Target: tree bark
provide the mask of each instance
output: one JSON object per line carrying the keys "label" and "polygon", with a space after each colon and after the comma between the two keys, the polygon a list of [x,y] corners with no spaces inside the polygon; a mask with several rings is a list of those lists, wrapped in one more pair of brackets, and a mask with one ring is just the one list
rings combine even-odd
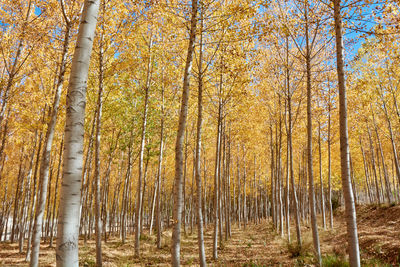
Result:
{"label": "tree bark", "polygon": [[338,77],[339,99],[339,111],[340,133],[340,144],[341,166],[342,185],[345,199],[345,209],[347,228],[347,234],[350,266],[355,267],[360,266],[360,258],[358,238],[357,230],[356,213],[350,179],[349,152],[347,117],[347,104],[344,71],[342,39],[342,28],[341,5],[340,0],[333,0],[334,14],[334,19],[336,42],[337,72]]}
{"label": "tree bark", "polygon": [[321,124],[319,120],[318,125],[318,141],[319,161],[319,166],[320,186],[320,197],[321,207],[322,213],[321,213],[323,225],[324,230],[326,230],[326,225],[325,208],[324,189],[322,175],[322,161],[321,142]]}
{"label": "tree bark", "polygon": [[297,196],[296,192],[294,176],[293,157],[292,135],[292,121],[291,100],[291,95],[289,91],[288,89],[288,136],[289,158],[289,166],[288,164],[290,177],[292,196],[294,204],[295,219],[296,227],[297,243],[300,247],[302,243],[301,236],[300,219],[299,212],[299,208]]}
{"label": "tree bark", "polygon": [[188,43],[187,55],[183,79],[182,97],[178,128],[175,151],[175,179],[173,195],[174,195],[173,223],[171,256],[172,260],[172,266],[176,267],[180,266],[180,238],[181,234],[180,230],[181,226],[182,200],[182,188],[183,166],[183,144],[187,118],[189,97],[189,89],[190,75],[192,63],[196,33],[197,15],[197,0],[192,0],[191,21],[190,26],[189,45]]}
{"label": "tree bark", "polygon": [[311,71],[311,58],[309,37],[308,16],[308,3],[306,0],[305,11],[306,29],[305,33],[306,43],[306,69],[307,91],[307,140],[308,146],[307,150],[308,162],[309,193],[310,208],[311,214],[311,219],[313,238],[315,253],[318,260],[319,266],[322,266],[322,261],[321,257],[320,244],[318,230],[316,214],[316,208],[314,188],[313,166],[312,143],[312,99]]}
{"label": "tree bark", "polygon": [[333,218],[332,201],[332,197],[331,178],[331,111],[330,92],[330,87],[328,92],[329,96],[328,111],[328,135],[327,139],[328,145],[328,200],[330,219],[330,228],[333,229]]}
{"label": "tree bark", "polygon": [[85,109],[87,81],[90,59],[96,26],[99,7],[99,0],[85,0],[75,51],[73,58],[68,90],[67,97],[67,110],[66,115],[64,159],[63,164],[63,182],[61,187],[57,235],[56,259],[57,267],[79,267],[78,248],[79,221],[81,180],[83,160],[83,142]]}
{"label": "tree bark", "polygon": [[139,171],[137,188],[135,214],[135,257],[139,257],[140,253],[140,237],[142,225],[141,226],[142,221],[141,212],[142,214],[143,196],[144,192],[142,192],[143,169],[144,154],[146,139],[147,116],[148,108],[148,103],[150,84],[151,80],[152,66],[151,68],[152,62],[151,50],[152,46],[152,35],[150,38],[148,49],[148,60],[146,80],[145,89],[145,93],[144,104],[142,125],[141,140],[139,155]]}
{"label": "tree bark", "polygon": [[[98,96],[97,103],[96,122],[95,145],[95,157],[94,161],[95,165],[94,173],[95,185],[95,218],[96,250],[96,267],[102,267],[102,250],[101,243],[102,231],[101,208],[101,194],[100,190],[101,186],[100,178],[100,164],[101,132],[102,106],[103,106],[102,99],[104,83],[104,76],[103,47],[104,25],[101,25],[102,27],[100,35],[99,46],[99,70],[99,79]],[[104,17],[105,3],[101,1],[102,12]]]}
{"label": "tree bark", "polygon": [[218,96],[219,101],[218,110],[217,132],[216,149],[215,165],[214,182],[214,201],[213,205],[214,217],[214,221],[213,244],[213,258],[215,261],[218,257],[218,236],[219,214],[219,190],[220,164],[219,165],[220,159],[221,136],[221,112],[222,114],[221,100]]}
{"label": "tree bark", "polygon": [[202,206],[202,193],[201,170],[201,149],[203,113],[203,52],[203,9],[202,11],[203,6],[201,6],[201,12],[200,16],[201,20],[200,29],[199,59],[198,87],[198,104],[197,129],[195,159],[195,170],[196,186],[197,190],[196,194],[197,206],[196,204],[197,218],[197,224],[199,255],[199,261],[201,267],[205,267],[206,263],[204,243],[203,223]]}
{"label": "tree bark", "polygon": [[161,250],[161,241],[162,225],[161,221],[162,217],[161,210],[161,194],[160,196],[161,190],[160,191],[161,184],[162,164],[163,160],[164,132],[164,122],[165,118],[164,111],[164,90],[165,92],[164,85],[164,71],[163,69],[162,76],[162,80],[161,103],[161,110],[160,133],[160,140],[159,155],[157,175],[157,187],[156,210],[156,221],[157,239],[156,244],[157,242],[157,248]]}

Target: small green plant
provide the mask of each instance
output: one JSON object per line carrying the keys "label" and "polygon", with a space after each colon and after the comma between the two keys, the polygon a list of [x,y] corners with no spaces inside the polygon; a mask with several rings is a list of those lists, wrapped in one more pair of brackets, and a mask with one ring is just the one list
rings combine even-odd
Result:
{"label": "small green plant", "polygon": [[341,257],[337,255],[327,255],[322,257],[322,266],[325,267],[350,267],[349,263],[342,257]]}
{"label": "small green plant", "polygon": [[252,243],[250,242],[246,245],[250,248],[252,247]]}

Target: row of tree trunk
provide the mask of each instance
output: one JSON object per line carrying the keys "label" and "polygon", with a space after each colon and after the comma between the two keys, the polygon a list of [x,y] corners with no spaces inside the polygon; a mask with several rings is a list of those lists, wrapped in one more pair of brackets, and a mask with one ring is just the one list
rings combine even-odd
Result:
{"label": "row of tree trunk", "polygon": [[[169,187],[166,183],[163,153],[165,149],[164,122],[164,88],[162,88],[162,114],[160,124],[160,142],[157,165],[150,161],[150,148],[146,147],[146,139],[149,93],[152,76],[151,36],[148,47],[149,53],[144,90],[144,104],[138,153],[134,152],[133,131],[126,152],[117,150],[120,132],[114,132],[105,164],[105,174],[101,172],[100,161],[102,106],[104,83],[103,25],[100,25],[98,60],[98,88],[97,103],[86,148],[83,143],[87,76],[99,9],[104,7],[103,1],[85,1],[69,82],[65,134],[60,140],[60,148],[52,153],[53,142],[70,38],[71,23],[60,1],[66,25],[63,48],[53,90],[54,96],[52,107],[45,109],[42,116],[47,125],[46,131],[35,131],[31,152],[21,151],[16,188],[5,188],[0,219],[0,240],[18,241],[22,253],[26,239],[26,256],[32,266],[38,266],[40,242],[42,238],[52,246],[55,234],[57,238],[57,266],[78,266],[78,237],[83,236],[85,241],[96,237],[96,266],[102,265],[101,243],[116,235],[125,243],[128,234],[134,234],[135,255],[140,257],[140,238],[145,228],[152,234],[154,227],[157,234],[157,247],[162,248],[162,230],[172,226],[172,266],[180,266],[180,244],[182,223],[184,232],[197,226],[200,264],[205,267],[204,226],[213,223],[213,258],[218,259],[218,247],[231,237],[232,223],[244,228],[251,222],[256,224],[269,217],[276,230],[290,241],[290,223],[294,217],[297,245],[302,245],[301,223],[311,224],[316,257],[321,265],[321,254],[316,215],[322,216],[322,226],[326,228],[326,208],[329,214],[329,226],[333,227],[333,198],[337,204],[342,202],[342,194],[331,189],[331,107],[329,102],[328,135],[328,185],[324,186],[322,174],[321,124],[318,128],[319,188],[315,189],[314,176],[312,118],[312,44],[309,40],[308,7],[305,2],[305,46],[304,53],[307,94],[307,142],[298,155],[298,177],[296,185],[292,137],[294,124],[289,64],[287,60],[285,97],[278,97],[279,117],[270,124],[270,174],[267,179],[255,154],[251,155],[243,143],[232,140],[230,122],[226,118],[226,107],[229,99],[224,97],[223,56],[221,56],[221,69],[218,93],[214,171],[211,176],[205,148],[202,144],[203,98],[203,48],[202,29],[199,39],[199,70],[197,74],[198,96],[197,125],[193,155],[193,172],[188,171],[189,162],[187,124],[191,68],[195,48],[198,17],[203,15],[201,7],[199,15],[198,1],[192,1],[189,40],[183,78],[182,96],[175,151],[175,177],[173,186]],[[348,142],[346,93],[344,81],[340,1],[334,0],[334,9],[340,113],[340,138],[343,197],[346,213],[350,260],[351,266],[359,266],[360,262],[354,204],[362,202],[378,203],[399,201],[400,172],[395,142],[385,103],[383,105],[387,119],[393,153],[390,171],[388,167],[372,108],[372,131],[368,128],[368,145],[359,140],[363,158],[365,181],[362,189],[355,177]],[[6,141],[7,125],[7,98],[19,58],[18,49],[1,102],[0,121],[2,128],[0,156],[1,172],[4,165],[3,147]],[[138,181],[134,181],[132,173],[137,159]],[[111,173],[117,173],[118,181],[111,182]],[[283,123],[287,129],[284,137]],[[118,165],[112,162],[118,158]]]}

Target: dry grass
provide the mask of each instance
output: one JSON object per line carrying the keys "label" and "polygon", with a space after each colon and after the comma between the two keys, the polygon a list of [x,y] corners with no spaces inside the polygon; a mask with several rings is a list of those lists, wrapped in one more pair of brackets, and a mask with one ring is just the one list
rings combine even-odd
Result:
{"label": "dry grass", "polygon": [[[228,241],[222,240],[218,253],[219,257],[216,261],[212,260],[212,226],[206,229],[205,238],[207,261],[210,266],[312,266],[314,262],[310,227],[306,225],[302,228],[303,242],[302,250],[298,257],[293,257],[293,246],[289,245],[286,238],[281,238],[271,227],[269,222],[265,221],[257,225],[249,224],[246,230],[233,227],[232,236]],[[387,207],[363,206],[358,208],[358,222],[360,242],[362,257],[365,266],[382,266],[386,263],[395,265],[399,264],[400,250],[400,206]],[[109,267],[148,266],[170,266],[170,246],[171,232],[168,230],[163,233],[163,244],[162,249],[157,249],[155,245],[155,236],[149,236],[146,231],[141,241],[141,249],[142,253],[140,258],[135,258],[133,255],[134,249],[131,235],[124,244],[116,237],[110,239],[107,243],[103,243],[103,266]],[[334,219],[335,229],[320,230],[321,251],[323,255],[333,255],[345,259],[346,251],[346,230],[342,211]],[[197,242],[195,228],[193,234],[182,235],[181,252],[181,264],[187,266],[198,266]],[[24,253],[18,253],[18,244],[0,243],[0,266],[27,266]],[[95,241],[89,241],[86,245],[80,240],[80,266],[94,266],[95,260]],[[46,267],[55,266],[55,248],[49,248],[47,244],[41,244],[40,266]],[[291,230],[292,242],[296,238],[294,226],[292,222]]]}

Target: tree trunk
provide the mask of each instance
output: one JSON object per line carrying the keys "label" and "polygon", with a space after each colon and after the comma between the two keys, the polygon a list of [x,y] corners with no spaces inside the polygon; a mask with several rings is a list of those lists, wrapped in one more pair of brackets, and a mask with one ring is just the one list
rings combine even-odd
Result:
{"label": "tree trunk", "polygon": [[162,168],[164,144],[163,142],[164,140],[164,122],[165,118],[164,111],[164,90],[165,92],[164,85],[164,68],[162,74],[162,78],[161,105],[161,110],[160,133],[160,140],[159,155],[157,175],[157,186],[156,209],[156,221],[157,237],[157,241],[156,241],[158,250],[159,249],[161,249],[161,240],[162,226],[161,221],[162,217],[161,208],[161,194],[160,196],[161,190],[160,191],[161,184],[161,180]]}
{"label": "tree trunk", "polygon": [[63,182],[61,187],[57,236],[56,259],[57,267],[71,267],[79,265],[78,250],[79,218],[82,166],[84,123],[86,97],[87,79],[91,53],[95,32],[99,7],[99,0],[85,0],[75,51],[73,58],[68,91],[67,96],[67,105],[65,134],[64,143],[65,141],[63,168]]}
{"label": "tree trunk", "polygon": [[326,230],[325,208],[324,191],[324,189],[322,175],[322,161],[321,142],[321,124],[319,120],[318,125],[318,142],[319,148],[318,146],[319,156],[319,167],[320,185],[320,197],[321,207],[322,213],[321,213],[323,225],[324,230]]}
{"label": "tree trunk", "polygon": [[311,58],[309,37],[308,20],[308,3],[306,0],[305,11],[306,29],[305,33],[306,41],[306,69],[307,91],[307,140],[308,146],[307,150],[308,160],[308,167],[309,189],[309,197],[311,213],[311,219],[313,238],[315,253],[318,260],[319,266],[322,266],[322,261],[321,257],[320,244],[318,230],[316,214],[316,208],[314,188],[313,166],[312,145],[312,96],[311,89],[312,91],[311,80]]}
{"label": "tree trunk", "polygon": [[172,248],[171,250],[172,266],[176,267],[180,265],[180,236],[182,205],[182,188],[183,166],[183,144],[187,118],[189,97],[189,82],[193,56],[196,33],[197,15],[197,0],[192,0],[191,20],[190,29],[189,41],[185,66],[183,81],[182,97],[181,106],[175,151],[175,179],[173,195],[174,195],[174,199],[173,218],[174,222],[172,234]]}
{"label": "tree trunk", "polygon": [[[39,187],[38,178],[38,172],[37,174],[39,167],[40,155],[42,144],[42,139],[43,133],[41,132],[39,136],[39,143],[37,152],[36,157],[34,172],[33,179],[33,184],[34,186],[32,191],[31,192],[31,188],[29,193],[30,195],[29,200],[27,204],[31,203],[28,214],[29,213],[28,217],[29,221],[28,232],[28,239],[27,246],[26,257],[25,261],[29,261],[31,253],[31,249],[32,233],[34,225],[34,219],[35,209],[38,195],[41,188],[37,189],[38,185]],[[43,122],[44,120],[45,114],[43,114]],[[39,240],[40,242],[40,238],[39,236]],[[33,200],[32,198],[33,195]]]}
{"label": "tree trunk", "polygon": [[59,158],[57,170],[55,185],[54,194],[53,206],[52,211],[50,236],[49,247],[53,247],[53,240],[55,228],[54,225],[55,225],[56,211],[57,202],[58,188],[61,166],[62,159],[63,147],[64,138],[62,136],[62,138],[59,150]]}
{"label": "tree trunk", "polygon": [[213,244],[213,258],[215,261],[218,257],[218,237],[219,213],[219,190],[220,164],[219,165],[220,160],[221,134],[221,112],[222,114],[221,100],[219,96],[218,114],[217,129],[216,153],[215,162],[214,185],[214,202],[213,206],[214,210],[214,221]]}
{"label": "tree trunk", "polygon": [[375,183],[376,195],[376,199],[378,204],[380,204],[381,203],[380,196],[379,184],[378,183],[376,169],[375,161],[374,148],[370,131],[368,124],[367,125],[368,135],[369,139],[371,154],[371,167],[373,171]]}
{"label": "tree trunk", "polygon": [[347,104],[345,82],[344,71],[342,39],[342,26],[341,7],[340,0],[333,0],[334,14],[334,19],[336,42],[337,72],[338,77],[339,99],[339,110],[340,132],[341,169],[342,183],[345,201],[345,209],[347,228],[347,232],[350,266],[355,267],[360,265],[360,259],[358,237],[357,232],[356,213],[352,191],[350,178],[349,159],[348,129],[347,124]]}
{"label": "tree trunk", "polygon": [[290,172],[289,170],[290,177],[292,196],[294,204],[295,221],[296,225],[297,243],[300,247],[302,243],[301,236],[301,228],[300,223],[299,208],[297,196],[296,192],[294,176],[293,157],[292,135],[292,121],[291,100],[291,96],[289,90],[288,91],[288,136],[289,158],[289,165],[288,165]]}
{"label": "tree trunk", "polygon": [[201,267],[205,267],[206,263],[204,243],[203,223],[202,206],[202,198],[201,165],[201,145],[203,114],[203,64],[203,23],[203,9],[202,11],[203,6],[201,6],[201,11],[200,18],[201,16],[200,33],[199,56],[199,63],[198,86],[198,104],[197,129],[195,159],[195,173],[197,193],[196,196],[197,203],[196,207],[197,219],[197,237],[198,241],[199,253],[199,261]]}
{"label": "tree trunk", "polygon": [[333,218],[332,201],[332,197],[331,178],[331,111],[330,92],[330,87],[328,92],[329,96],[328,111],[328,135],[327,139],[328,145],[328,200],[330,219],[330,228],[333,229]]}
{"label": "tree trunk", "polygon": [[[102,31],[100,34],[99,47],[99,83],[97,104],[96,121],[95,146],[95,157],[94,161],[95,165],[94,173],[95,185],[95,218],[96,250],[96,267],[102,267],[102,250],[101,243],[102,231],[101,208],[101,195],[100,189],[101,185],[100,178],[100,159],[101,137],[101,130],[102,108],[103,103],[102,102],[104,74],[103,51],[103,38],[104,32],[103,25],[101,25]],[[105,3],[101,1],[102,12],[104,16]]]}
{"label": "tree trunk", "polygon": [[143,114],[142,127],[141,138],[141,142],[139,154],[139,171],[137,189],[136,199],[135,216],[135,256],[139,258],[140,252],[140,237],[142,225],[141,226],[142,220],[141,214],[143,202],[142,196],[145,192],[142,192],[143,168],[144,154],[146,138],[147,115],[148,109],[149,87],[150,87],[152,68],[152,58],[151,54],[152,42],[152,35],[150,38],[148,49],[148,60],[146,80],[145,88],[145,94]]}

